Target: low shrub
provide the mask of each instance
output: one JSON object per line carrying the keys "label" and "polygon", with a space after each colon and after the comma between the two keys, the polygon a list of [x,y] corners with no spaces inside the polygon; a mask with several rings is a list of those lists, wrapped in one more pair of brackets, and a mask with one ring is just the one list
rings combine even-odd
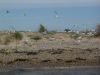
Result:
{"label": "low shrub", "polygon": [[0,44],[2,44],[6,45],[10,43],[15,41],[16,40],[22,40],[23,37],[21,33],[19,32],[9,32],[11,33],[8,32],[4,34],[5,35],[0,36]]}
{"label": "low shrub", "polygon": [[42,33],[47,31],[47,30],[41,23],[40,26],[38,30],[38,32]]}
{"label": "low shrub", "polygon": [[12,32],[12,37],[17,40],[22,40],[23,37],[21,33],[19,32],[14,32],[13,34]]}
{"label": "low shrub", "polygon": [[37,41],[41,39],[41,37],[39,36],[35,36],[30,38],[33,39]]}

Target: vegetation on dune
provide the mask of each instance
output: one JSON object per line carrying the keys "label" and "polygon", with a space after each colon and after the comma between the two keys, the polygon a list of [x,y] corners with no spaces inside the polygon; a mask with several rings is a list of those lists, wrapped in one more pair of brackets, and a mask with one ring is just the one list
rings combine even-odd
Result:
{"label": "vegetation on dune", "polygon": [[22,40],[23,37],[21,33],[16,31],[17,32],[12,33],[12,38],[13,36],[15,40]]}
{"label": "vegetation on dune", "polygon": [[9,32],[11,33],[8,32],[6,33],[5,33],[1,35],[0,36],[0,44],[5,44],[6,45],[17,40],[18,42],[18,40],[22,40],[23,37],[21,33],[19,32]]}
{"label": "vegetation on dune", "polygon": [[70,37],[74,39],[76,39],[81,35],[77,34],[71,34]]}
{"label": "vegetation on dune", "polygon": [[66,29],[63,31],[67,32],[72,31],[70,29]]}
{"label": "vegetation on dune", "polygon": [[41,23],[38,31],[38,32],[43,33],[43,32],[47,32],[47,30]]}
{"label": "vegetation on dune", "polygon": [[47,33],[52,35],[57,33],[58,32],[54,30],[52,31],[48,31]]}
{"label": "vegetation on dune", "polygon": [[100,37],[100,25],[99,23],[96,27],[96,31],[95,29],[96,32],[95,36],[98,37]]}
{"label": "vegetation on dune", "polygon": [[4,37],[0,38],[0,44],[2,44],[6,45],[10,43],[11,41],[9,35],[8,37],[6,36],[2,36]]}
{"label": "vegetation on dune", "polygon": [[13,39],[11,35],[9,34],[11,33],[4,33],[3,35],[3,32],[1,36],[0,34],[0,44],[5,44],[6,45],[10,43]]}
{"label": "vegetation on dune", "polygon": [[43,39],[39,36],[35,36],[30,38],[33,39],[37,41],[41,39]]}
{"label": "vegetation on dune", "polygon": [[[63,32],[64,33],[63,31],[62,33],[59,32],[57,34],[57,31],[48,31],[45,27],[45,25],[44,27],[41,23],[40,26],[38,30],[38,32],[36,32],[32,33],[34,32],[28,33],[28,37],[31,37],[29,38],[37,41],[43,38],[50,39],[48,38],[52,39],[50,38],[55,37],[56,38],[61,37],[61,38],[66,35],[67,37],[69,37],[73,39],[76,39],[80,37],[90,39],[96,37],[100,37],[100,24],[97,25],[95,31],[95,32],[88,29],[85,31],[79,32],[78,30],[78,33],[74,31],[72,31],[69,29],[68,28],[64,30],[65,32],[65,33],[65,34],[62,35],[62,34]],[[23,34],[22,36],[21,32],[16,31],[14,32],[0,32],[0,44],[5,44],[6,45],[12,42],[16,42],[22,40],[23,38]],[[66,34],[66,33],[66,31],[68,33]]]}

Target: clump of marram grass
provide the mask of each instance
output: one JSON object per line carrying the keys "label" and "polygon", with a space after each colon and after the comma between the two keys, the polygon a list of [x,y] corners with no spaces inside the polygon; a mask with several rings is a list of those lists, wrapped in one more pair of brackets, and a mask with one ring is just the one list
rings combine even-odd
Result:
{"label": "clump of marram grass", "polygon": [[5,36],[1,38],[0,39],[0,44],[2,44],[6,45],[10,43],[12,41],[8,38],[10,37]]}
{"label": "clump of marram grass", "polygon": [[5,33],[7,34],[2,34],[4,35],[0,36],[0,44],[4,44],[5,45],[9,44],[12,40],[13,39],[9,33]]}
{"label": "clump of marram grass", "polygon": [[41,37],[37,35],[38,36],[31,37],[31,39],[38,41],[38,40],[43,39]]}
{"label": "clump of marram grass", "polygon": [[0,36],[0,44],[6,45],[12,42],[22,40],[23,37],[21,33],[19,32],[11,32],[9,33],[10,32],[3,34],[5,35]]}
{"label": "clump of marram grass", "polygon": [[23,37],[21,33],[19,32],[14,32],[13,34],[12,32],[12,37],[16,40],[22,40]]}

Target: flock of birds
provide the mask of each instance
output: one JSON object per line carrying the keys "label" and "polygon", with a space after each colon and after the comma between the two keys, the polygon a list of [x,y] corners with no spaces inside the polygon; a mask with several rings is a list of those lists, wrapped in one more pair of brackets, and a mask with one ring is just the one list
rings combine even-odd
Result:
{"label": "flock of birds", "polygon": [[[57,19],[61,18],[59,17],[61,16],[59,16],[57,11],[54,11],[55,17]],[[14,33],[16,31],[14,27],[15,26],[11,26],[10,24],[10,26]],[[10,14],[11,12],[8,10],[5,11],[6,14]],[[23,16],[27,16],[27,14],[25,13],[23,13]],[[30,31],[31,31],[31,30],[30,29]]]}
{"label": "flock of birds", "polygon": [[[57,17],[57,19],[61,17],[59,16],[57,11],[54,11],[55,17],[56,19]],[[6,13],[9,14],[11,12],[8,10],[6,10]],[[26,13],[24,13],[24,16],[26,16]]]}
{"label": "flock of birds", "polygon": [[[6,13],[9,14],[11,12],[8,10],[6,10]],[[26,16],[26,13],[24,13],[24,16]]]}

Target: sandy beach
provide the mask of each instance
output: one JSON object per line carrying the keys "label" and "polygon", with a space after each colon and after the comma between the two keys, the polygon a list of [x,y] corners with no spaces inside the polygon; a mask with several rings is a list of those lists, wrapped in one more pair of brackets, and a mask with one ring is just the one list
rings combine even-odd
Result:
{"label": "sandy beach", "polygon": [[[1,70],[10,69],[8,70],[15,68],[31,68],[38,67],[36,68],[47,67],[55,68],[60,67],[71,67],[76,66],[74,67],[83,66],[100,66],[100,40],[99,38],[95,38],[93,37],[89,38],[85,36],[78,42],[77,39],[71,38],[70,38],[69,34],[62,32],[64,33],[47,34],[36,33],[30,32],[21,32],[22,36],[23,34],[23,39],[19,41],[15,42],[17,41],[10,42],[10,43],[5,45],[5,44],[0,43],[0,68]],[[36,41],[37,40],[32,39],[33,36],[38,36],[36,35],[41,36],[41,39]]]}

